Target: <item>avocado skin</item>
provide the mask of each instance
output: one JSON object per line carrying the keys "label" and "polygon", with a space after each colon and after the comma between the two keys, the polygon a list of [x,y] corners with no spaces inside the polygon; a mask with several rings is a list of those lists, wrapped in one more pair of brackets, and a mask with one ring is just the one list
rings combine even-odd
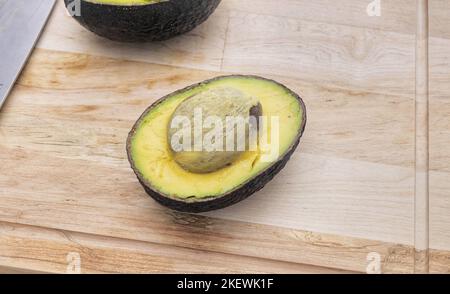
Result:
{"label": "avocado skin", "polygon": [[[166,40],[190,31],[208,19],[208,18],[215,10],[222,0],[172,0],[151,4],[130,6],[92,3],[85,0],[81,0],[81,15],[77,15],[73,16],[80,24],[89,30],[101,36],[114,41],[127,42],[138,42],[159,41]],[[66,7],[75,0],[65,0]]]}
{"label": "avocado skin", "polygon": [[[304,132],[307,120],[306,107],[300,96],[285,86],[275,81],[257,76],[247,75],[232,75],[217,77],[182,89],[163,97],[157,101],[146,110],[135,124],[129,134],[126,146],[129,162],[139,181],[148,195],[162,205],[174,210],[182,212],[197,213],[206,212],[224,208],[235,204],[245,199],[260,190],[278,174],[283,169],[298,146],[301,138]],[[207,197],[194,201],[187,199],[176,199],[162,194],[155,190],[145,181],[143,177],[137,170],[134,165],[131,154],[131,141],[142,119],[155,107],[166,99],[170,97],[208,83],[228,77],[257,79],[266,80],[276,84],[282,87],[293,96],[297,98],[302,109],[303,113],[300,129],[295,140],[283,156],[264,171],[252,179],[244,183],[234,190],[222,195],[218,195]]]}

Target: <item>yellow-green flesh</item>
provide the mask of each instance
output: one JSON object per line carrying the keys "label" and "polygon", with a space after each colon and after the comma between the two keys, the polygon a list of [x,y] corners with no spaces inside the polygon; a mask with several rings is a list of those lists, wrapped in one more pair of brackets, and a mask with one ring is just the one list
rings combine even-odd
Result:
{"label": "yellow-green flesh", "polygon": [[164,1],[162,0],[86,0],[89,2],[94,3],[105,4],[130,6],[133,5],[141,5],[152,4]]}
{"label": "yellow-green flesh", "polygon": [[[304,113],[297,98],[280,85],[269,81],[255,78],[226,77],[171,96],[155,107],[141,120],[131,140],[131,157],[136,169],[154,190],[171,197],[184,198],[194,197],[199,198],[221,195],[231,191],[267,169],[274,162],[264,162],[261,158],[261,152],[270,152],[270,150],[246,152],[230,166],[211,173],[203,174],[193,173],[185,170],[178,165],[173,158],[167,137],[168,127],[171,116],[179,104],[185,99],[199,92],[217,87],[233,87],[253,97],[257,97],[262,106],[264,116],[268,117],[269,121],[271,116],[278,116],[280,129],[279,136],[279,156],[282,157],[293,143],[297,136],[300,129]],[[270,133],[271,124],[267,123],[262,126],[262,131]],[[269,143],[271,139],[269,135]]]}

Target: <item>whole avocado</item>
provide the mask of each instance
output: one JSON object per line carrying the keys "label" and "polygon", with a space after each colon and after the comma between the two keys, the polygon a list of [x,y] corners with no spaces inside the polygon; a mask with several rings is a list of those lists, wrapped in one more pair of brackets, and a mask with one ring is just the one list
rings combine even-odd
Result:
{"label": "whole avocado", "polygon": [[65,4],[71,15],[84,27],[100,36],[104,37],[111,40],[123,42],[138,42],[161,41],[183,34],[190,31],[208,19],[208,18],[215,10],[222,0],[153,0],[149,1],[143,0],[136,1],[128,0],[96,0],[64,0]]}

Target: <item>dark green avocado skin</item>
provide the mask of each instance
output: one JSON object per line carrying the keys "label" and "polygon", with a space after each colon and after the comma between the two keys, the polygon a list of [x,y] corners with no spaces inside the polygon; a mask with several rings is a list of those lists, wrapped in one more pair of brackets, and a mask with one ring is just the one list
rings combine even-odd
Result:
{"label": "dark green avocado skin", "polygon": [[[82,25],[89,30],[101,36],[115,41],[128,42],[138,42],[161,41],[186,33],[207,20],[215,10],[222,0],[168,0],[158,3],[143,5],[136,5],[132,6],[101,4],[89,2],[85,0],[81,0],[81,14],[73,17]],[[76,0],[64,0],[67,7]]]}
{"label": "dark green avocado skin", "polygon": [[[245,199],[260,190],[278,174],[283,169],[298,146],[301,138],[304,132],[307,120],[306,107],[300,96],[281,84],[275,81],[256,76],[239,75],[217,77],[179,90],[160,99],[152,105],[143,113],[130,132],[128,136],[126,147],[129,161],[134,172],[147,193],[150,196],[159,203],[171,209],[183,212],[198,213],[221,209],[237,203]],[[137,128],[140,124],[141,120],[157,105],[173,95],[184,92],[199,86],[205,84],[228,77],[246,78],[267,80],[282,86],[285,90],[298,99],[300,105],[303,110],[303,115],[300,129],[295,140],[287,151],[278,161],[274,163],[264,171],[252,179],[244,183],[234,190],[223,195],[213,196],[195,201],[171,198],[158,192],[149,185],[135,167],[131,154],[131,142]]]}

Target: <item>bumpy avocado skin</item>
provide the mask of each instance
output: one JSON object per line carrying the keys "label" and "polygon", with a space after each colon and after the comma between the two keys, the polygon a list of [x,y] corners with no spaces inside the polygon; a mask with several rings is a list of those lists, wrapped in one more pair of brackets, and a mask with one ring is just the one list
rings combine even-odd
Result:
{"label": "bumpy avocado skin", "polygon": [[[123,5],[116,5],[92,3],[85,0],[81,0],[81,14],[73,16],[79,23],[89,30],[101,36],[115,41],[126,42],[137,42],[160,41],[165,40],[190,31],[208,19],[208,18],[215,10],[222,0],[170,0],[152,4],[127,6]],[[63,0],[68,7],[74,0]]]}
{"label": "bumpy avocado skin", "polygon": [[[306,107],[301,97],[285,86],[275,81],[257,76],[245,75],[231,75],[218,77],[181,89],[162,98],[149,107],[141,116],[129,133],[126,146],[129,162],[139,181],[144,188],[148,195],[162,205],[174,210],[182,212],[197,213],[206,212],[224,208],[235,204],[245,199],[260,190],[278,174],[283,169],[298,146],[305,129],[307,118]],[[252,179],[251,179],[232,191],[222,195],[212,195],[206,198],[193,200],[187,199],[176,199],[160,193],[150,186],[136,168],[133,161],[131,151],[131,146],[133,137],[142,119],[154,108],[168,98],[172,96],[211,82],[228,77],[260,79],[269,81],[278,84],[297,99],[303,112],[301,125],[296,138],[290,147],[283,156],[264,171]]]}

